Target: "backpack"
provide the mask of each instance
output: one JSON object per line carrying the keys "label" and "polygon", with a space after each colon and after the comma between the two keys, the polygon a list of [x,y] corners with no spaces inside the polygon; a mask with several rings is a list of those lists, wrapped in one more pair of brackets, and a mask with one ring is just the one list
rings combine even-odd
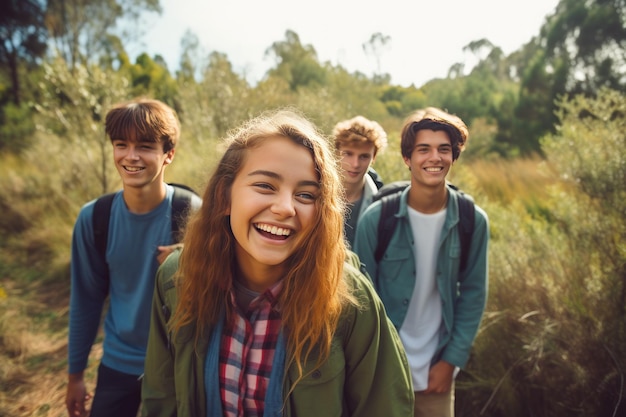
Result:
{"label": "backpack", "polygon": [[[383,256],[394,232],[398,220],[395,215],[399,208],[401,192],[410,185],[410,181],[396,181],[383,186],[373,198],[373,202],[381,199],[381,212],[378,224],[378,238],[376,250],[374,255],[376,263],[379,263]],[[464,271],[467,265],[469,249],[474,227],[475,209],[473,199],[455,186],[448,183],[447,186],[457,191],[459,196],[458,200],[460,221],[459,222],[459,234],[461,246],[461,252],[460,271]]]}
{"label": "backpack", "polygon": [[[114,196],[118,192],[113,192],[104,195],[98,198],[95,203],[92,219],[95,243],[96,248],[101,258],[106,260],[106,251],[108,240],[109,219]],[[183,238],[181,233],[186,221],[186,216],[191,205],[192,195],[199,195],[190,187],[182,184],[170,183],[174,188],[174,193],[172,201],[171,231],[174,242],[178,242]],[[107,266],[106,275],[108,279],[109,275]]]}
{"label": "backpack", "polygon": [[370,166],[368,169],[367,173],[371,178],[374,182],[376,186],[379,191],[383,186],[384,184],[382,179],[380,175],[374,168]]}

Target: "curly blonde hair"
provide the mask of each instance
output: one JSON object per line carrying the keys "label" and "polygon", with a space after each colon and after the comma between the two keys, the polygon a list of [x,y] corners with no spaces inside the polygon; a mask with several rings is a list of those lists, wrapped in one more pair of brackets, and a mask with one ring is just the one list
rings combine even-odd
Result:
{"label": "curly blonde hair", "polygon": [[350,119],[339,122],[335,126],[332,133],[334,140],[335,148],[338,149],[343,145],[350,143],[372,143],[375,147],[374,156],[383,151],[387,145],[387,135],[385,131],[379,123],[368,119],[359,115]]}

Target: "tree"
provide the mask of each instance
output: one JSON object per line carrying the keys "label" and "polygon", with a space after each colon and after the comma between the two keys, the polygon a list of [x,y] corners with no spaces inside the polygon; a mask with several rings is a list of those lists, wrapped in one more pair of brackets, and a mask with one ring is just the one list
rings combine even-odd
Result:
{"label": "tree", "polygon": [[3,10],[0,16],[0,64],[8,69],[11,86],[11,98],[16,107],[20,105],[22,96],[19,69],[20,63],[33,64],[45,53],[47,34],[44,24],[44,15],[42,4],[36,0],[4,0]]}
{"label": "tree", "polygon": [[626,2],[622,0],[592,0],[588,1],[570,0],[561,0],[554,15],[548,19],[541,31],[541,41],[545,44],[546,56],[546,64],[551,65],[554,61],[567,63],[566,80],[563,93],[576,93],[595,94],[602,86],[626,92]]}
{"label": "tree", "polygon": [[325,72],[318,60],[317,53],[312,45],[302,45],[299,36],[291,30],[287,30],[285,34],[285,41],[274,42],[265,52],[266,56],[274,56],[277,63],[276,68],[272,69],[267,73],[271,76],[275,76],[283,78],[287,81],[291,89],[295,91],[300,87],[316,85],[323,85],[325,78]]}
{"label": "tree", "polygon": [[[46,22],[51,35],[55,42],[55,48],[58,53],[68,64],[73,70],[79,64],[86,65],[97,61],[108,52],[112,36],[127,40],[133,38],[141,26],[138,21],[144,11],[161,13],[160,0],[48,0],[48,6]],[[121,29],[115,30],[119,23]]]}
{"label": "tree", "polygon": [[157,55],[153,60],[146,52],[137,57],[135,64],[130,67],[131,81],[133,87],[132,91],[134,96],[149,95],[166,103],[176,109],[176,98],[178,87],[175,80],[171,75],[163,58]]}
{"label": "tree", "polygon": [[59,152],[63,152],[64,158],[51,158],[47,163],[55,173],[64,173],[61,180],[65,188],[78,188],[75,193],[82,194],[83,201],[94,197],[93,192],[100,194],[110,191],[113,184],[111,178],[118,178],[110,160],[110,142],[104,132],[103,124],[106,114],[113,104],[131,98],[129,81],[125,73],[108,69],[103,69],[96,65],[85,67],[80,65],[72,71],[60,57],[44,64],[44,75],[41,83],[41,98],[35,105],[37,125],[41,135],[47,138],[41,145],[44,149],[40,151],[43,155],[47,151],[49,155]]}
{"label": "tree", "polygon": [[377,32],[372,34],[368,42],[367,42],[362,45],[363,50],[367,55],[371,55],[375,58],[376,64],[376,76],[382,76],[381,61],[381,57],[385,52],[391,48],[391,37],[387,35],[383,35],[381,32]]}
{"label": "tree", "polygon": [[187,30],[180,42],[182,53],[181,51],[180,63],[176,78],[179,83],[194,83],[198,74],[198,66],[201,64],[200,59],[201,49],[199,40],[196,34],[189,30]]}
{"label": "tree", "polygon": [[520,66],[521,85],[519,101],[515,111],[516,121],[513,128],[513,136],[528,146],[522,148],[523,153],[540,152],[539,139],[544,135],[555,131],[556,117],[556,101],[565,95],[581,93],[593,98],[601,88],[605,87],[624,92],[626,91],[626,2],[622,0],[561,0],[558,5],[554,14],[548,17],[541,29],[540,34],[525,46],[520,54],[528,64]]}

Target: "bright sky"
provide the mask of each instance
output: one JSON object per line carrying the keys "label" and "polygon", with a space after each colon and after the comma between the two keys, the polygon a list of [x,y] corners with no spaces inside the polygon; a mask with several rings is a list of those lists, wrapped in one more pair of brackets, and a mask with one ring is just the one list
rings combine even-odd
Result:
{"label": "bright sky", "polygon": [[285,40],[285,31],[291,30],[298,34],[303,45],[311,44],[317,52],[319,61],[342,66],[351,72],[359,71],[371,77],[377,70],[376,58],[363,52],[363,44],[368,42],[373,34],[379,32],[391,38],[388,49],[380,57],[381,72],[390,73],[392,84],[408,86],[412,83],[419,87],[431,79],[445,77],[452,64],[463,62],[470,67],[474,62],[462,49],[471,42],[485,38],[508,54],[516,50],[537,35],[547,15],[553,14],[559,0],[385,0],[379,1],[361,0],[161,0],[163,15],[149,18],[149,30],[144,37],[144,43],[137,51],[129,50],[132,58],[139,52],[147,52],[152,56],[158,53],[165,58],[171,71],[177,70],[180,57],[180,41],[188,28],[197,35],[205,54],[216,51],[226,54],[235,71],[254,84],[263,77],[268,69],[275,66],[275,62],[264,53],[275,42]]}

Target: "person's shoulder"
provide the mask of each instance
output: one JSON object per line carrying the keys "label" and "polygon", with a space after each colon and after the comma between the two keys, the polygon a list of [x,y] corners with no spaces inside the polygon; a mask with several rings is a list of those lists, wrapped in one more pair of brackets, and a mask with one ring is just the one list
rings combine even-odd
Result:
{"label": "person's shoulder", "polygon": [[477,220],[480,220],[483,224],[488,224],[489,220],[488,215],[484,209],[475,203],[474,204],[475,212],[475,216]]}
{"label": "person's shoulder", "polygon": [[[88,201],[82,205],[79,211],[76,223],[85,222],[89,223],[91,226],[93,219],[92,221],[96,208],[97,203],[99,206],[98,210],[102,210],[101,204],[103,204],[105,200],[102,199],[108,199],[111,204],[108,208],[109,216],[112,209],[113,201],[117,194],[121,192],[120,190],[114,192],[103,194],[93,199]],[[106,213],[101,213],[98,215],[103,215]]]}
{"label": "person's shoulder", "polygon": [[344,264],[344,280],[354,295],[358,297],[371,292],[373,288],[369,279],[357,254],[353,252],[349,251],[347,260]]}
{"label": "person's shoulder", "polygon": [[174,199],[175,191],[178,191],[178,195],[182,196],[189,199],[190,203],[189,203],[192,209],[198,209],[202,203],[202,199],[200,195],[191,187],[184,184],[178,183],[166,183],[166,185],[170,190],[169,192],[171,196],[172,202]]}
{"label": "person's shoulder", "polygon": [[378,201],[373,201],[365,210],[362,214],[359,219],[359,222],[364,221],[364,219],[378,218],[380,215],[381,210],[382,206],[381,200],[376,200]]}
{"label": "person's shoulder", "polygon": [[478,205],[475,199],[472,195],[465,192],[454,186],[447,185],[449,189],[456,199],[464,198],[472,202],[474,208],[475,218],[475,223],[479,225],[483,224],[488,224],[488,216],[486,212],[482,207]]}
{"label": "person's shoulder", "polygon": [[168,280],[172,279],[178,269],[179,264],[179,260],[182,249],[176,249],[171,253],[159,267],[158,272],[158,278],[160,285],[165,284]]}

